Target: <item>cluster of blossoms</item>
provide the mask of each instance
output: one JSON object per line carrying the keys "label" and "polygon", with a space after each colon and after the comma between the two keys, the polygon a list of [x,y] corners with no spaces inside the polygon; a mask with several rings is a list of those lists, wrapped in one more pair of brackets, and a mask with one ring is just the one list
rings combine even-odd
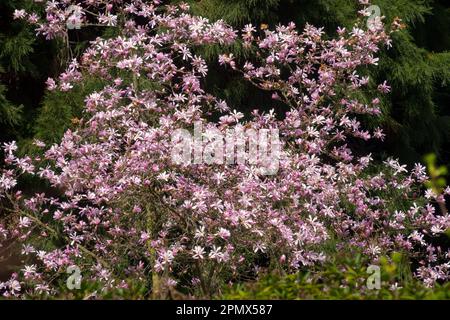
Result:
{"label": "cluster of blossoms", "polygon": [[[158,282],[169,288],[176,286],[209,295],[219,290],[222,281],[235,281],[267,266],[292,271],[317,265],[327,260],[326,247],[334,246],[336,250],[359,250],[372,259],[393,251],[400,251],[417,264],[416,275],[430,285],[439,280],[447,280],[450,272],[450,254],[430,240],[450,228],[450,218],[446,212],[439,212],[432,203],[442,203],[450,188],[440,195],[428,192],[429,203],[420,196],[421,187],[427,179],[424,166],[417,165],[411,173],[391,158],[375,171],[371,156],[355,156],[349,146],[350,139],[384,139],[381,129],[366,131],[359,121],[363,115],[378,116],[380,99],[374,98],[370,103],[362,102],[360,92],[370,85],[369,78],[360,74],[363,67],[378,64],[376,54],[383,45],[391,46],[389,35],[380,19],[367,30],[357,24],[352,30],[338,29],[337,39],[326,39],[322,29],[307,25],[301,33],[293,23],[260,33],[250,24],[239,33],[221,21],[213,22],[190,15],[188,5],[164,6],[158,1],[85,1],[57,0],[45,2],[46,17],[42,22],[33,14],[17,11],[16,16],[38,24],[38,32],[48,38],[66,36],[70,5],[78,5],[83,12],[82,23],[120,27],[120,36],[94,40],[78,61],[73,61],[58,80],[48,79],[49,90],[67,91],[86,77],[100,77],[108,84],[86,97],[84,115],[76,130],[68,130],[59,144],[47,147],[38,140],[35,144],[44,149],[42,157],[17,158],[15,143],[5,145],[5,167],[0,174],[0,193],[5,213],[0,229],[0,239],[21,243],[25,263],[22,270],[0,285],[0,292],[6,296],[57,294],[69,266],[79,265],[86,281],[100,282],[105,289],[112,287],[127,288],[129,278],[147,282],[154,291]],[[255,164],[174,164],[171,158],[173,132],[181,128],[192,129],[194,123],[201,121],[205,127],[224,132],[236,124],[257,130],[275,128],[279,130],[282,151],[277,175],[262,175]],[[267,113],[253,112],[248,120],[202,88],[208,69],[205,60],[196,54],[198,47],[215,44],[223,49],[237,41],[257,53],[250,62],[240,63],[230,54],[220,55],[218,61],[225,68],[271,94],[284,107]],[[41,194],[26,198],[17,188],[17,178],[24,174],[37,176],[52,185],[51,195]],[[389,93],[390,87],[385,82],[377,87],[380,93]],[[210,122],[211,116],[217,116],[218,121]]]}

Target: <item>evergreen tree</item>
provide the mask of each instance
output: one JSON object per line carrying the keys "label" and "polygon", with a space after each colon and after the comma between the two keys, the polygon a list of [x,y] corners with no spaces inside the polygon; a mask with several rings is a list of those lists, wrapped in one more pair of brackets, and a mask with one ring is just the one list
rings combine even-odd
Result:
{"label": "evergreen tree", "polygon": [[43,40],[37,40],[33,28],[24,21],[14,19],[13,14],[16,9],[29,9],[36,6],[33,0],[2,0],[0,4],[0,124],[2,128],[0,135],[0,140],[10,140],[33,136],[33,125],[45,88],[44,83],[47,76],[56,71],[55,58],[56,47]]}

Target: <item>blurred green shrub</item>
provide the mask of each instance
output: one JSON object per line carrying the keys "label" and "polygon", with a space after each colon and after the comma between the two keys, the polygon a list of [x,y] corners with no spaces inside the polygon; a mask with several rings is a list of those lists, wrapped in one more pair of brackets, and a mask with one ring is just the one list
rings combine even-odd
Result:
{"label": "blurred green shrub", "polygon": [[313,272],[306,271],[291,275],[265,275],[256,281],[247,283],[239,284],[224,289],[224,294],[217,299],[244,300],[287,300],[304,299],[309,300],[313,299],[336,300],[364,300],[369,299],[398,300],[450,299],[450,283],[429,288],[419,281],[412,278],[408,269],[407,262],[403,260],[403,256],[399,253],[395,253],[390,257],[384,257],[375,263],[380,267],[381,275],[381,285],[379,290],[367,288],[367,280],[370,275],[367,271],[368,264],[362,260],[360,255],[353,259],[347,259],[343,265],[331,264],[324,267],[323,271]]}

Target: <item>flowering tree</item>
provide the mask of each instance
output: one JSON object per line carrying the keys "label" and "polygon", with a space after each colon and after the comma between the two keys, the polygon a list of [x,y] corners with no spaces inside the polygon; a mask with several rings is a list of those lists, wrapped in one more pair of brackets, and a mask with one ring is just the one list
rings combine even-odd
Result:
{"label": "flowering tree", "polygon": [[[189,15],[187,5],[165,6],[159,1],[80,1],[62,0],[45,2],[45,20],[32,13],[17,11],[14,16],[36,23],[38,32],[48,38],[67,37],[67,26],[99,25],[117,27],[117,36],[96,39],[78,61],[73,61],[59,79],[47,81],[49,90],[69,91],[75,83],[82,85],[85,75],[100,77],[107,82],[103,89],[86,97],[84,115],[75,131],[67,131],[59,144],[47,147],[38,140],[35,144],[45,150],[43,157],[17,158],[15,142],[5,145],[6,165],[0,176],[0,189],[3,200],[4,221],[0,226],[0,237],[22,243],[23,268],[0,287],[4,296],[27,296],[60,293],[69,266],[78,265],[83,271],[84,280],[101,283],[103,289],[114,287],[127,288],[130,279],[148,283],[152,293],[174,287],[187,289],[190,293],[205,297],[216,293],[224,282],[235,281],[264,267],[293,272],[298,269],[320,264],[328,259],[326,247],[333,246],[339,250],[359,250],[372,259],[393,251],[400,251],[419,264],[416,275],[430,285],[439,280],[447,280],[450,266],[448,253],[430,240],[450,227],[450,221],[444,205],[440,213],[432,203],[443,203],[449,188],[440,193],[427,190],[428,203],[420,195],[421,186],[427,179],[424,166],[417,165],[411,173],[393,159],[375,167],[370,155],[356,157],[349,146],[350,139],[383,139],[381,128],[371,132],[364,129],[360,121],[365,116],[377,117],[380,113],[377,96],[367,104],[361,97],[362,90],[369,92],[373,86],[363,74],[364,67],[377,64],[376,54],[381,46],[390,45],[389,33],[402,25],[396,20],[388,33],[379,17],[367,29],[362,19],[352,30],[338,29],[336,39],[325,39],[322,29],[307,25],[301,33],[291,24],[264,31],[261,37],[250,24],[240,34],[221,21],[212,23],[203,18]],[[222,132],[239,125],[256,130],[277,128],[280,134],[281,153],[277,159],[278,171],[272,175],[262,174],[257,163],[248,162],[235,164],[174,163],[172,156],[174,132],[181,128],[191,130],[195,122],[200,122],[209,130]],[[254,55],[242,67],[224,52],[218,59],[226,71],[238,73],[262,90],[269,92],[284,108],[266,113],[255,111],[247,118],[201,88],[209,69],[196,49],[213,43],[226,52],[227,45],[240,42]],[[17,178],[24,174],[37,176],[51,184],[52,194],[24,195],[17,186]],[[377,87],[379,93],[388,93],[391,88],[385,82]],[[209,143],[210,136],[206,133],[202,140],[193,143]]]}

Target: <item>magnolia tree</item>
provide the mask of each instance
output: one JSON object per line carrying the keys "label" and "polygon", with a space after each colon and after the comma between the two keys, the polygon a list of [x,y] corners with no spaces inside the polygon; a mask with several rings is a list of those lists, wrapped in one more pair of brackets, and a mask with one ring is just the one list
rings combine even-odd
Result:
{"label": "magnolia tree", "polygon": [[[189,5],[167,6],[158,0],[150,1],[53,0],[45,2],[45,18],[31,12],[16,11],[15,16],[37,25],[38,33],[48,38],[67,38],[68,27],[99,25],[117,29],[116,36],[94,40],[78,61],[73,61],[59,79],[47,81],[49,90],[69,91],[88,76],[103,78],[104,88],[85,97],[84,117],[74,131],[68,130],[58,144],[50,146],[36,140],[36,145],[44,150],[41,157],[17,157],[15,142],[4,145],[6,165],[0,175],[0,187],[3,209],[0,236],[4,243],[20,244],[23,266],[0,286],[3,296],[59,295],[64,290],[68,267],[79,266],[85,282],[96,282],[103,289],[129,287],[130,280],[146,283],[153,293],[174,288],[199,296],[210,296],[220,291],[221,285],[256,274],[261,267],[291,272],[320,265],[336,250],[363,252],[370,261],[394,251],[402,252],[416,266],[414,274],[428,285],[449,279],[450,253],[432,241],[450,227],[450,220],[444,206],[444,197],[450,190],[420,192],[427,177],[424,167],[418,164],[410,173],[394,159],[375,165],[370,156],[355,156],[349,146],[351,139],[384,139],[381,129],[366,131],[360,119],[380,116],[378,93],[389,93],[390,87],[385,83],[376,87],[364,73],[364,67],[377,64],[380,47],[391,45],[389,34],[402,26],[397,20],[387,29],[378,17],[367,27],[363,17],[351,30],[339,28],[335,39],[326,38],[322,29],[307,25],[301,33],[293,23],[270,30],[257,30],[249,24],[239,33],[221,21],[213,22],[189,14]],[[217,58],[225,72],[237,73],[260,89],[270,92],[280,107],[267,113],[255,111],[247,118],[201,88],[209,69],[198,48],[214,44],[224,53]],[[273,157],[255,157],[247,144],[259,137],[246,134],[249,129],[252,133],[271,130],[279,135],[271,143],[279,150]],[[51,186],[51,194],[24,195],[16,185],[21,175],[35,175]],[[243,64],[227,53],[228,46],[240,42],[253,56]],[[178,161],[173,149],[185,143],[188,156],[209,156],[210,161]],[[244,131],[244,142],[226,138],[231,129]],[[204,127],[201,135],[178,135],[180,129],[189,134],[196,124]],[[360,1],[362,17],[367,16],[367,1]],[[217,161],[222,147],[228,161]],[[277,170],[266,170],[274,164]]]}

